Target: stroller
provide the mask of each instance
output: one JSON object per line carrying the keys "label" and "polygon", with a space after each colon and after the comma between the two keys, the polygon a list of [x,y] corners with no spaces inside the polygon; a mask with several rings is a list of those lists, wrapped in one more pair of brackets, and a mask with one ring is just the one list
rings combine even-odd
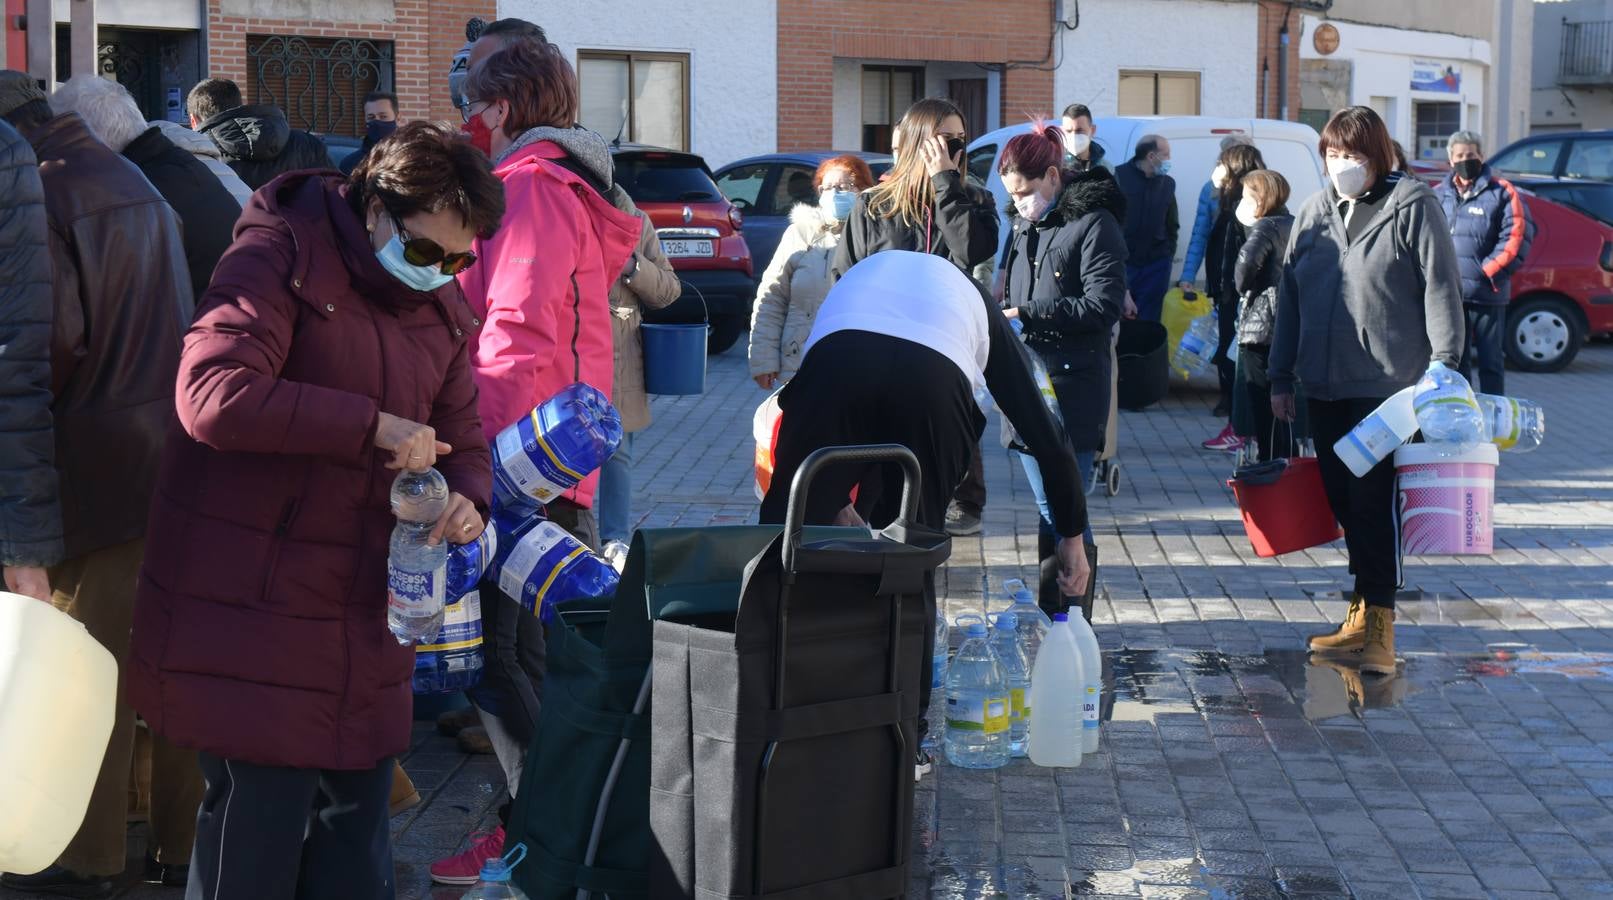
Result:
{"label": "stroller", "polygon": [[1117,458],[1119,399],[1119,369],[1117,348],[1121,329],[1118,323],[1114,328],[1110,345],[1110,402],[1103,449],[1095,456],[1093,468],[1089,476],[1087,495],[1095,494],[1101,485],[1108,497],[1117,497],[1121,487],[1121,464]]}

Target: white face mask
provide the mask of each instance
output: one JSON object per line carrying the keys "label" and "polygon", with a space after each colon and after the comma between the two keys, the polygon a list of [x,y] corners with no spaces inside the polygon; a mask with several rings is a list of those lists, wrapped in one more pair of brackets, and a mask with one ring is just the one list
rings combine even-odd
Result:
{"label": "white face mask", "polygon": [[1223,189],[1228,173],[1227,168],[1224,164],[1217,164],[1210,176],[1210,181],[1213,187],[1217,190]]}
{"label": "white face mask", "polygon": [[1017,211],[1021,217],[1030,222],[1035,222],[1041,219],[1051,205],[1051,200],[1043,195],[1039,186],[1035,192],[1014,199],[1014,203]]}
{"label": "white face mask", "polygon": [[1238,205],[1235,211],[1236,219],[1247,228],[1252,226],[1259,220],[1256,201],[1251,197],[1245,196]]}
{"label": "white face mask", "polygon": [[1364,194],[1369,186],[1370,173],[1364,161],[1353,161],[1339,156],[1327,160],[1328,172],[1339,195],[1347,199],[1355,199]]}
{"label": "white face mask", "polygon": [[1091,145],[1092,141],[1089,135],[1073,132],[1066,132],[1064,142],[1066,151],[1072,156],[1078,157],[1087,152]]}

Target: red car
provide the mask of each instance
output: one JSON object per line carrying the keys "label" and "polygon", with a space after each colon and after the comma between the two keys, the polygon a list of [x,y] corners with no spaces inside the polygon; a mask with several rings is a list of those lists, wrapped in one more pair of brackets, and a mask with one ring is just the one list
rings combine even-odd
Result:
{"label": "red car", "polygon": [[703,158],[693,154],[643,145],[626,143],[612,146],[615,179],[656,227],[662,247],[684,285],[683,295],[665,310],[645,310],[645,321],[681,323],[710,322],[709,353],[720,353],[732,346],[747,327],[756,286],[750,251],[742,234],[743,216],[718,188]]}
{"label": "red car", "polygon": [[[1536,233],[1523,266],[1512,278],[1506,345],[1507,361],[1517,370],[1542,372],[1558,371],[1571,363],[1588,336],[1613,332],[1613,184],[1593,181],[1562,181],[1527,177],[1509,179],[1523,191]],[[1438,184],[1449,172],[1448,164],[1414,160],[1410,165],[1415,175],[1431,185]]]}

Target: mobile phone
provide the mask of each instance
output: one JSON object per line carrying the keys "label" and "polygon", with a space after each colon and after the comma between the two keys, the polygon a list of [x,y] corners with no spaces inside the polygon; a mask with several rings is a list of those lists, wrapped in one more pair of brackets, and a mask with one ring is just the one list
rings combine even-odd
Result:
{"label": "mobile phone", "polygon": [[956,159],[966,151],[966,144],[964,140],[959,138],[951,138],[947,140],[947,150],[949,159]]}

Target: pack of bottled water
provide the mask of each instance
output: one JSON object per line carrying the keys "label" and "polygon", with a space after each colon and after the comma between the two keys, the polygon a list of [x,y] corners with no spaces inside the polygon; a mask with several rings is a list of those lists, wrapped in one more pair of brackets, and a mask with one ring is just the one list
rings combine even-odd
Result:
{"label": "pack of bottled water", "polygon": [[483,633],[479,593],[473,589],[444,607],[442,627],[434,640],[417,645],[415,667],[412,681],[414,694],[453,693],[470,689],[479,683],[484,666],[482,642]]}
{"label": "pack of bottled water", "polygon": [[388,563],[388,626],[393,635],[404,646],[434,640],[442,624],[447,586],[447,546],[441,541],[434,546],[428,543],[431,532],[446,510],[449,493],[445,479],[434,467],[417,472],[404,470],[395,480],[391,492],[391,506],[397,521],[390,539]]}
{"label": "pack of bottled water", "polygon": [[495,501],[506,509],[532,510],[564,494],[597,469],[616,452],[623,434],[620,416],[603,393],[586,384],[573,383],[533,409],[532,413],[504,428],[494,440],[492,450]]}
{"label": "pack of bottled water", "polygon": [[497,530],[489,525],[476,540],[463,544],[456,544],[449,547],[447,559],[447,596],[462,596],[475,590],[492,564],[497,551]]}
{"label": "pack of bottled water", "polygon": [[619,580],[617,570],[561,527],[539,516],[524,515],[522,511],[495,507],[492,524],[500,533],[499,544],[494,559],[494,574],[501,591],[546,623],[553,619],[555,604],[583,598],[606,598],[614,596]]}

